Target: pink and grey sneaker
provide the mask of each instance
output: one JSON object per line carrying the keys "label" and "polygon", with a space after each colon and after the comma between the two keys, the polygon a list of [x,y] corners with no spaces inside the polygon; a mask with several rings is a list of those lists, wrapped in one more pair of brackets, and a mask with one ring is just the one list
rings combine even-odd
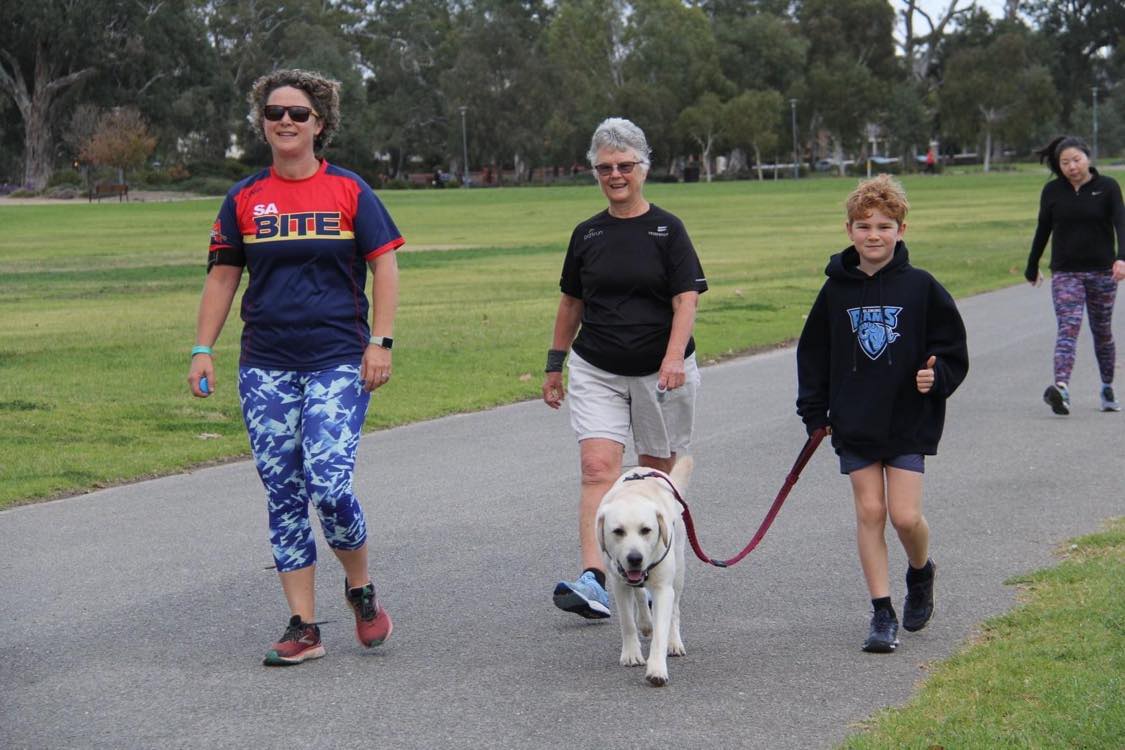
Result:
{"label": "pink and grey sneaker", "polygon": [[273,644],[264,659],[263,664],[267,666],[287,666],[299,664],[306,660],[320,658],[325,655],[325,650],[321,642],[319,627],[314,623],[304,623],[299,615],[292,615],[285,632],[279,641]]}
{"label": "pink and grey sneaker", "polygon": [[393,629],[392,620],[383,607],[379,605],[373,584],[369,583],[362,587],[349,588],[345,579],[345,588],[346,598],[355,615],[356,629],[356,637],[360,644],[368,648],[380,645],[390,637]]}

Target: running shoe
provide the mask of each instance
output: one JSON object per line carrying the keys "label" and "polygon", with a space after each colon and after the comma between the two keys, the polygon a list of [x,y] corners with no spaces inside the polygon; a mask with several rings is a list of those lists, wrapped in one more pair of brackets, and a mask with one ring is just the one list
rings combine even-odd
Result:
{"label": "running shoe", "polygon": [[868,636],[863,645],[863,651],[873,653],[890,653],[894,652],[899,642],[897,636],[899,624],[893,612],[887,609],[876,609],[872,617]]}
{"label": "running shoe", "polygon": [[902,625],[904,629],[910,632],[918,631],[925,627],[932,616],[934,609],[933,589],[936,566],[930,559],[922,570],[914,570],[908,566],[906,577],[907,593],[904,603]]}
{"label": "running shoe", "polygon": [[363,587],[349,588],[345,578],[345,587],[346,599],[355,614],[356,636],[360,644],[368,648],[380,645],[390,637],[393,629],[392,620],[383,607],[379,605],[374,587],[370,582]]}
{"label": "running shoe", "polygon": [[1101,410],[1108,412],[1116,412],[1121,411],[1121,407],[1115,396],[1115,393],[1111,385],[1103,385],[1100,390]]}
{"label": "running shoe", "polygon": [[1058,415],[1070,415],[1070,402],[1068,390],[1066,386],[1061,384],[1051,384],[1045,391],[1043,395],[1043,399],[1051,408],[1053,412]]}
{"label": "running shoe", "polygon": [[553,595],[553,600],[556,607],[565,611],[574,613],[588,619],[605,619],[611,616],[608,595],[604,587],[600,585],[592,572],[586,571],[574,582],[561,582],[556,585]]}
{"label": "running shoe", "polygon": [[320,631],[317,623],[304,623],[299,615],[294,615],[290,618],[287,628],[279,641],[273,644],[264,659],[263,664],[267,666],[287,666],[299,664],[306,660],[320,658],[326,654],[321,642]]}

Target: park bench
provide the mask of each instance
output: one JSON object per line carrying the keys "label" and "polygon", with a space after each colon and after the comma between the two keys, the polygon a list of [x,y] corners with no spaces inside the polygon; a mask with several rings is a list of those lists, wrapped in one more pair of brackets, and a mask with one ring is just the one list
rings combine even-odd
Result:
{"label": "park bench", "polygon": [[95,198],[100,202],[101,198],[108,197],[117,196],[119,201],[128,199],[128,184],[99,183],[92,188],[89,194],[89,201],[92,202]]}

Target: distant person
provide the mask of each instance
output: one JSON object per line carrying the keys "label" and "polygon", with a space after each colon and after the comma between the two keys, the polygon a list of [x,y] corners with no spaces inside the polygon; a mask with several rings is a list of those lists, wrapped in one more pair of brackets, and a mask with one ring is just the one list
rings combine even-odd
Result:
{"label": "distant person", "polygon": [[1112,317],[1118,283],[1125,278],[1125,214],[1120,187],[1114,179],[1100,174],[1090,163],[1088,146],[1074,136],[1060,136],[1037,152],[1041,162],[1046,161],[1055,178],[1045,185],[1041,193],[1037,225],[1024,277],[1035,287],[1043,283],[1038,262],[1051,236],[1051,290],[1057,322],[1057,334],[1054,355],[1054,380],[1042,397],[1056,415],[1069,415],[1071,408],[1069,386],[1084,309],[1088,313],[1101,380],[1098,394],[1102,411],[1118,412],[1121,408],[1114,391],[1115,344],[1112,331]]}
{"label": "distant person", "polygon": [[966,331],[952,297],[929,273],[910,265],[903,238],[909,206],[901,185],[887,174],[861,182],[848,198],[846,231],[853,245],[830,257],[825,273],[828,277],[808,314],[797,348],[798,382],[797,410],[810,434],[821,427],[829,427],[842,472],[850,477],[857,521],[857,547],[873,610],[864,652],[892,653],[898,644],[899,619],[891,602],[885,524],[889,517],[908,559],[902,626],[910,632],[924,628],[933,614],[935,565],[930,558],[930,530],[921,508],[925,455],[935,455],[944,426],[945,402],[968,373]]}
{"label": "distant person", "polygon": [[927,151],[925,158],[925,174],[936,174],[936,154],[933,146],[930,146]]}
{"label": "distant person", "polygon": [[[344,597],[354,613],[357,640],[367,647],[381,644],[392,633],[392,620],[379,602],[369,574],[366,517],[353,489],[353,474],[358,444],[372,392],[391,378],[391,348],[398,289],[395,249],[405,242],[377,197],[361,178],[316,156],[340,126],[339,83],[302,70],[278,70],[255,81],[248,97],[252,126],[271,148],[272,166],[234,185],[228,193],[213,228],[188,382],[195,397],[208,397],[218,386],[212,354],[245,269],[249,269],[249,285],[242,299],[243,328],[238,383],[239,396],[257,468],[266,491],[273,556],[291,615],[282,637],[268,649],[264,664],[277,667],[325,655],[315,618],[314,579],[317,552],[309,517],[309,504],[315,505],[326,540],[344,568]],[[373,275],[371,325],[367,322],[366,271]],[[209,390],[199,388],[205,376]]]}
{"label": "distant person", "polygon": [[579,442],[581,482],[578,523],[581,573],[576,581],[562,581],[554,588],[553,601],[560,609],[593,619],[610,617],[604,566],[595,530],[595,516],[602,498],[622,471],[624,449],[631,436],[641,465],[669,472],[679,456],[688,449],[692,435],[696,394],[700,380],[692,334],[698,297],[708,288],[699,259],[681,220],[644,199],[643,188],[650,161],[650,150],[642,129],[626,119],[608,118],[596,128],[587,155],[609,207],[578,225],[572,234],[560,277],[561,296],[541,394],[548,407],[559,409],[566,394],[561,372],[569,350],[570,421]]}

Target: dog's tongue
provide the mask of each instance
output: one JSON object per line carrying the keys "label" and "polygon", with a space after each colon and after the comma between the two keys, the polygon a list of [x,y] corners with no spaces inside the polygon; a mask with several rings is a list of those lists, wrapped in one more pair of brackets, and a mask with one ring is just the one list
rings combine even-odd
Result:
{"label": "dog's tongue", "polygon": [[644,579],[644,572],[639,570],[635,571],[626,571],[626,576],[629,582],[634,584],[642,582]]}

